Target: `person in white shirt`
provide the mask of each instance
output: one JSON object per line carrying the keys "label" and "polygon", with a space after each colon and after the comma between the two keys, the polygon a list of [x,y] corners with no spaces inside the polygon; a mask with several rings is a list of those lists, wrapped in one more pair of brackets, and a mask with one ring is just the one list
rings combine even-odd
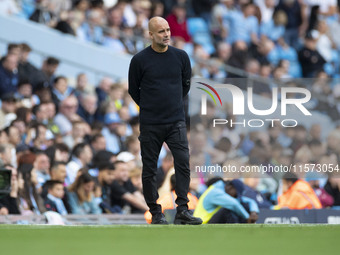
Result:
{"label": "person in white shirt", "polygon": [[316,28],[317,29],[312,31],[313,36],[318,39],[317,40],[317,44],[316,48],[317,50],[326,61],[327,62],[331,62],[336,59],[335,58],[336,52],[335,54],[334,50],[336,47],[335,43],[334,43],[329,35],[328,28],[327,24],[325,20],[320,20],[317,24]]}
{"label": "person in white shirt", "polygon": [[81,168],[85,167],[92,161],[92,157],[93,157],[92,151],[89,145],[85,143],[79,143],[73,148],[71,161],[67,164],[66,168],[67,172],[67,176],[65,180],[66,187],[72,184],[75,180],[77,176],[78,172]]}

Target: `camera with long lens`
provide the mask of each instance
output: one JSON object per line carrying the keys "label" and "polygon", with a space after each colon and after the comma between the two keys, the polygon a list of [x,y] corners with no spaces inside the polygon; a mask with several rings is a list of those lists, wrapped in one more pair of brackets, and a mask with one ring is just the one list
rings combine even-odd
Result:
{"label": "camera with long lens", "polygon": [[9,170],[4,168],[0,168],[0,197],[1,197],[5,196],[9,194],[11,189],[11,170]]}

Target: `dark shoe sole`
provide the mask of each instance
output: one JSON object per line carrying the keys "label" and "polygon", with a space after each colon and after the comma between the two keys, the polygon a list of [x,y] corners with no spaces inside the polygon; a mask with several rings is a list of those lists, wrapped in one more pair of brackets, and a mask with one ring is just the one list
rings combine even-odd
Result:
{"label": "dark shoe sole", "polygon": [[175,225],[201,225],[202,223],[202,221],[188,221],[179,219],[175,219],[174,222]]}
{"label": "dark shoe sole", "polygon": [[168,225],[170,224],[166,221],[161,221],[157,222],[151,222],[152,225]]}

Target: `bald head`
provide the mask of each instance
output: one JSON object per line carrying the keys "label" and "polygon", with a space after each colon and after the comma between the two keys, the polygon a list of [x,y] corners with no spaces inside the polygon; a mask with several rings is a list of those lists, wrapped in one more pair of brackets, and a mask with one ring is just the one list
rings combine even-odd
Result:
{"label": "bald head", "polygon": [[160,17],[154,17],[149,21],[148,25],[149,29],[149,34],[152,41],[152,47],[155,51],[159,52],[163,52],[167,50],[168,49],[168,45],[170,42],[170,36],[171,36],[169,24],[168,23],[164,18]]}
{"label": "bald head", "polygon": [[157,16],[155,17],[154,17],[149,20],[148,27],[149,31],[154,32],[155,32],[156,29],[157,31],[157,27],[161,25],[168,25],[168,23],[164,18]]}

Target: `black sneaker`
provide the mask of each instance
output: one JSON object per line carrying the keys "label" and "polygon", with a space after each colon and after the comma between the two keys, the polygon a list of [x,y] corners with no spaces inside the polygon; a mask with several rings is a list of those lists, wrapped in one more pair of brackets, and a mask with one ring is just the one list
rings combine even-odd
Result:
{"label": "black sneaker", "polygon": [[184,210],[180,212],[177,212],[175,217],[174,224],[183,225],[198,225],[202,224],[203,221],[199,218],[192,216],[192,212],[188,210]]}
{"label": "black sneaker", "polygon": [[151,224],[167,225],[169,224],[166,219],[163,213],[160,213],[152,216],[152,220]]}

